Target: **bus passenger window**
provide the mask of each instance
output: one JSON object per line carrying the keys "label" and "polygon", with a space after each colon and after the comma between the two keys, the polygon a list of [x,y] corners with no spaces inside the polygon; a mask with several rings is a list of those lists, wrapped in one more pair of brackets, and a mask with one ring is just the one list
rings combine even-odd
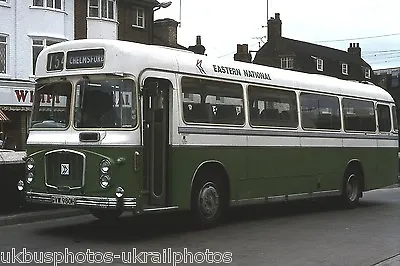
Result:
{"label": "bus passenger window", "polygon": [[392,106],[392,119],[393,127],[395,131],[398,131],[398,122],[397,117],[396,106]]}
{"label": "bus passenger window", "polygon": [[345,130],[350,131],[371,132],[375,132],[376,130],[374,103],[371,101],[352,99],[344,98],[342,101],[343,110],[344,118],[344,126]]}
{"label": "bus passenger window", "polygon": [[377,104],[378,119],[379,131],[382,132],[389,132],[391,131],[391,127],[390,110],[388,105]]}
{"label": "bus passenger window", "polygon": [[248,88],[250,112],[250,124],[256,126],[292,127],[294,128],[298,126],[297,111],[297,104],[295,92],[291,91],[275,89],[250,85]]}
{"label": "bus passenger window", "polygon": [[339,108],[339,99],[335,96],[331,96],[318,94],[308,93],[301,93],[300,98],[301,109],[302,127],[306,129],[318,129],[337,130],[341,130],[341,124]]}
{"label": "bus passenger window", "polygon": [[182,80],[183,117],[186,122],[203,123],[208,123],[228,125],[243,125],[245,120],[244,113],[243,88],[240,84],[231,83],[195,78],[183,77]]}

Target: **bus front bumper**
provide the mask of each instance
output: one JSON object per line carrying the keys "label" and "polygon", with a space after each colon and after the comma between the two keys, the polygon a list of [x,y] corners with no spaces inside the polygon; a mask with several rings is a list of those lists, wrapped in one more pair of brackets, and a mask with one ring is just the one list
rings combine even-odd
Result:
{"label": "bus front bumper", "polygon": [[96,208],[109,209],[115,209],[132,210],[136,208],[136,198],[129,198],[125,197],[121,198],[101,197],[86,196],[64,195],[57,194],[41,193],[25,191],[25,198],[27,202],[46,204],[59,205],[74,207]]}

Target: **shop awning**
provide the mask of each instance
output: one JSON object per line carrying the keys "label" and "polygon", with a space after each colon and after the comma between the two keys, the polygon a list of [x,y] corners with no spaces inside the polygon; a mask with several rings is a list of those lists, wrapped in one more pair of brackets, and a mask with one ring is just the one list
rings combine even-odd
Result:
{"label": "shop awning", "polygon": [[5,115],[3,111],[0,110],[0,122],[9,121],[11,120]]}

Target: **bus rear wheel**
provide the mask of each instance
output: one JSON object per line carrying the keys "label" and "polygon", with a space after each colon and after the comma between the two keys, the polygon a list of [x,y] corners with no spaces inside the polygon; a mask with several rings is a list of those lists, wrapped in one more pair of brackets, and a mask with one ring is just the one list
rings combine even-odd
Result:
{"label": "bus rear wheel", "polygon": [[349,171],[345,176],[343,185],[342,194],[342,198],[344,203],[346,207],[350,208],[354,208],[358,203],[362,192],[361,183],[361,176],[358,171]]}
{"label": "bus rear wheel", "polygon": [[99,220],[103,222],[110,222],[117,221],[121,214],[122,214],[122,210],[117,209],[113,210],[97,209],[90,209],[90,213]]}
{"label": "bus rear wheel", "polygon": [[202,229],[215,227],[219,221],[222,215],[224,208],[225,204],[225,200],[222,191],[222,183],[218,180],[210,179],[206,179],[202,178],[199,182],[195,182],[192,194],[192,204],[191,208],[192,212],[192,216],[195,224],[198,228]]}

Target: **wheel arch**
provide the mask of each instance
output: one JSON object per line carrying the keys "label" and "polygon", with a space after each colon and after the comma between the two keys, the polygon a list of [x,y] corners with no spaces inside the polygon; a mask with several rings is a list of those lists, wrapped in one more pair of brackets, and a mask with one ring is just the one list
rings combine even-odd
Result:
{"label": "wheel arch", "polygon": [[224,164],[221,162],[217,160],[207,160],[199,164],[194,173],[192,177],[191,184],[191,194],[192,194],[195,182],[199,180],[203,175],[202,176],[203,173],[212,172],[216,172],[219,178],[220,178],[223,185],[227,190],[226,191],[226,198],[228,204],[230,199],[231,193],[231,183],[229,177],[229,175]]}
{"label": "wheel arch", "polygon": [[359,171],[361,177],[360,179],[361,185],[360,183],[361,189],[361,196],[363,191],[365,190],[365,178],[363,166],[360,160],[356,159],[351,159],[347,164],[345,170],[343,174],[343,178],[347,178],[346,177],[349,171]]}

